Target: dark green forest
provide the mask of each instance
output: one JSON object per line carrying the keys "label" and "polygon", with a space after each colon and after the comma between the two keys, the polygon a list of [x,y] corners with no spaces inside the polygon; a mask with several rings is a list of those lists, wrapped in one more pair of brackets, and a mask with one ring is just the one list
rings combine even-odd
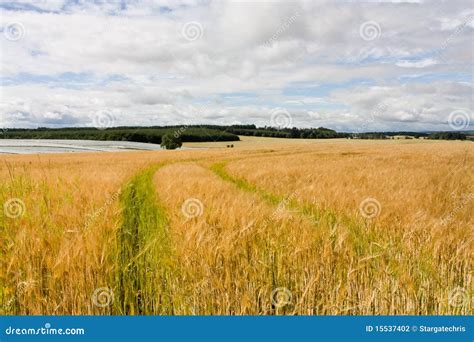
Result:
{"label": "dark green forest", "polygon": [[0,134],[0,138],[7,139],[67,139],[90,140],[103,140],[126,141],[143,142],[160,144],[163,136],[168,134],[180,138],[182,142],[232,141],[239,141],[238,135],[286,138],[311,138],[315,139],[334,138],[341,138],[349,136],[345,133],[337,133],[336,131],[322,127],[313,129],[300,129],[296,128],[280,129],[269,127],[258,128],[254,125],[238,125],[228,126],[206,125],[198,125],[185,126],[165,126],[143,127],[117,127],[104,129],[88,128],[48,128],[26,129],[6,129]]}
{"label": "dark green forest", "polygon": [[27,129],[9,129],[0,134],[0,138],[7,139],[63,139],[92,140],[127,141],[153,143],[160,144],[163,136],[167,134],[171,134],[181,138],[183,142],[229,141],[238,141],[239,137],[237,135],[221,130],[203,127],[193,126],[168,126],[166,127],[120,127],[103,129],[89,128],[49,128]]}
{"label": "dark green forest", "polygon": [[153,143],[160,144],[164,135],[171,135],[183,142],[235,141],[239,140],[239,136],[253,136],[283,138],[322,139],[340,138],[357,139],[386,139],[396,135],[403,135],[414,138],[440,139],[445,140],[463,140],[473,138],[461,132],[379,132],[354,133],[341,133],[334,130],[322,127],[316,128],[290,128],[258,127],[254,125],[233,125],[229,126],[209,125],[185,125],[179,126],[125,127],[117,127],[101,129],[87,127],[71,128],[59,128],[13,129],[0,129],[0,139],[63,139],[127,141]]}

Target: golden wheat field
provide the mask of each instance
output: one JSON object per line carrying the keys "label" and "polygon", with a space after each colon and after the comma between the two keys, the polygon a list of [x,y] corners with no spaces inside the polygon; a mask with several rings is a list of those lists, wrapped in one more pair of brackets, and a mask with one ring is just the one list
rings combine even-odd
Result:
{"label": "golden wheat field", "polygon": [[0,183],[0,235],[1,241],[0,314],[73,314],[131,315],[135,314],[204,315],[354,315],[371,314],[456,315],[473,313],[472,257],[474,216],[474,145],[470,142],[424,141],[285,140],[245,138],[233,148],[222,148],[225,144],[200,144],[206,148],[174,151],[1,156]]}

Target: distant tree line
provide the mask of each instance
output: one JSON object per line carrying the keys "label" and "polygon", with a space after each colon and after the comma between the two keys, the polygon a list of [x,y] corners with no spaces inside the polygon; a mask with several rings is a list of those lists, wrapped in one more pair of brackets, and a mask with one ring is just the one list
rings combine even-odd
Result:
{"label": "distant tree line", "polygon": [[279,138],[292,138],[315,139],[342,138],[347,137],[348,133],[339,133],[331,129],[322,127],[316,128],[281,128],[269,127],[267,126],[258,128],[254,125],[232,125],[226,129],[226,131],[237,135],[250,136],[272,137]]}
{"label": "distant tree line", "polygon": [[257,127],[254,125],[234,125],[230,126],[208,125],[191,125],[189,126],[165,126],[137,127],[129,126],[101,129],[85,127],[73,128],[48,128],[42,127],[35,129],[9,129],[0,135],[0,138],[9,139],[64,139],[129,141],[155,143],[160,144],[165,134],[170,134],[178,138],[183,142],[228,141],[235,141],[239,140],[238,135],[247,136],[273,137],[280,138],[294,138],[317,139],[340,138],[346,137],[350,134],[344,133],[339,133],[335,131],[324,127],[314,128],[285,128],[279,129],[272,127]]}
{"label": "distant tree line", "polygon": [[232,141],[239,141],[238,135],[281,138],[312,139],[352,138],[363,139],[385,139],[395,136],[404,136],[418,138],[453,140],[473,139],[462,132],[436,132],[432,133],[418,132],[377,132],[355,133],[341,133],[324,127],[314,128],[292,128],[258,127],[252,123],[248,125],[233,125],[229,126],[209,125],[154,126],[146,127],[139,127],[129,126],[100,129],[87,127],[53,128],[42,127],[35,129],[3,129],[0,133],[0,139],[63,139],[131,141],[161,144],[163,136],[168,134],[174,137],[173,141],[178,143],[187,142]]}
{"label": "distant tree line", "polygon": [[429,139],[440,140],[465,140],[467,139],[467,135],[463,133],[459,132],[435,132],[437,133],[433,133],[428,136]]}
{"label": "distant tree line", "polygon": [[351,138],[366,139],[387,139],[396,136],[404,136],[408,138],[421,138],[441,140],[465,140],[469,138],[465,133],[459,132],[434,132],[430,133],[420,132],[411,132],[401,131],[399,132],[378,132],[356,133],[351,135]]}
{"label": "distant tree line", "polygon": [[178,137],[180,141],[185,142],[229,141],[238,141],[239,137],[237,135],[221,130],[203,127],[187,126],[169,126],[165,127],[122,127],[102,129],[90,128],[49,128],[27,129],[9,129],[0,134],[0,138],[7,139],[62,139],[122,141],[142,142],[160,144],[164,135],[169,134]]}
{"label": "distant tree line", "polygon": [[386,135],[383,133],[359,133],[352,135],[352,138],[367,139],[387,139],[387,135]]}

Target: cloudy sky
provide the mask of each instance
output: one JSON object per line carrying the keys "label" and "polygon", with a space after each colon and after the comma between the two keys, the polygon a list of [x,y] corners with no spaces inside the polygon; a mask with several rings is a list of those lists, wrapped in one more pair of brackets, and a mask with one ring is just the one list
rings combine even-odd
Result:
{"label": "cloudy sky", "polygon": [[1,84],[0,127],[158,125],[211,123],[216,124],[254,123],[261,126],[329,127],[339,131],[424,130],[449,130],[474,129],[473,98],[474,10],[472,1],[373,2],[335,1],[194,1],[190,0],[124,1],[50,1],[12,2],[0,0]]}

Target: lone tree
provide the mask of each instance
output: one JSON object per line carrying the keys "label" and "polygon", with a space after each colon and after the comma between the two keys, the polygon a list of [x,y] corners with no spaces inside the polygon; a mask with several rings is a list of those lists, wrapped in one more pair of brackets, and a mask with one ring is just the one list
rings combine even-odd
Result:
{"label": "lone tree", "polygon": [[174,149],[178,148],[182,146],[182,142],[180,137],[177,137],[171,134],[166,134],[162,136],[161,142],[161,146],[165,148],[166,149]]}

